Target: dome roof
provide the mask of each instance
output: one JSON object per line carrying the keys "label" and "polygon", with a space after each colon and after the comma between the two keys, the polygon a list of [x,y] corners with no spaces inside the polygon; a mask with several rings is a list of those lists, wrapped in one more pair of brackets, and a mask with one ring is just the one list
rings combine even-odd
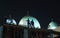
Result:
{"label": "dome roof", "polygon": [[20,20],[18,25],[21,25],[27,27],[29,26],[27,21],[28,19],[30,22],[29,21],[30,25],[31,26],[32,26],[32,22],[31,24],[32,19],[34,23],[34,28],[41,28],[39,23],[37,19],[35,17],[29,16],[25,16]]}
{"label": "dome roof", "polygon": [[17,25],[16,21],[13,19],[6,19],[6,23],[8,24],[12,24]]}
{"label": "dome roof", "polygon": [[60,32],[60,26],[58,26],[54,31]]}
{"label": "dome roof", "polygon": [[52,21],[49,23],[48,29],[49,29],[53,30],[57,28],[58,24],[56,22]]}

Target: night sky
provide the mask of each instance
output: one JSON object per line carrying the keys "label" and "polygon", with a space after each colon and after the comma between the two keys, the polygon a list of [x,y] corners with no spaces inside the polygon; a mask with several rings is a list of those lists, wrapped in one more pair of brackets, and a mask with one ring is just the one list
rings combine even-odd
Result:
{"label": "night sky", "polygon": [[5,2],[1,2],[1,4],[0,9],[1,7],[0,12],[0,17],[8,16],[10,13],[12,15],[12,19],[13,18],[18,22],[23,16],[27,15],[27,10],[29,10],[29,15],[32,16],[36,17],[40,23],[43,29],[45,27],[46,28],[51,20],[51,18],[55,19],[53,20],[60,24],[60,8],[59,1],[57,4],[57,1],[44,1],[34,2],[30,2],[24,1],[26,2],[16,1],[7,1]]}

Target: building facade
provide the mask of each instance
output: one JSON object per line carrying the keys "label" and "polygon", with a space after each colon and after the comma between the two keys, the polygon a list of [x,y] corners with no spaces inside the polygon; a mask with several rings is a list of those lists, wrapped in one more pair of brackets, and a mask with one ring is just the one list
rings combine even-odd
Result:
{"label": "building facade", "polygon": [[[0,27],[2,30],[0,30],[0,33],[1,35],[0,36],[1,36],[1,38],[59,38],[60,35],[60,32],[57,31],[54,31],[55,28],[53,28],[52,26],[56,27],[57,24],[55,22],[51,22],[48,27],[48,29],[41,29],[40,23],[38,21],[35,17],[32,17],[32,16],[25,16],[20,20],[18,24],[17,23],[14,19],[11,18],[6,20],[6,24],[5,23],[3,23],[2,27]],[[52,28],[52,29],[51,28]],[[53,30],[52,29],[53,29]]]}

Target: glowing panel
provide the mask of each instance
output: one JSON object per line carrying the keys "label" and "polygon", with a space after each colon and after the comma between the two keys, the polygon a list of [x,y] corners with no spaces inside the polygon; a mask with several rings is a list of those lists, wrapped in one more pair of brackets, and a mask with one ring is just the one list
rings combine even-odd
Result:
{"label": "glowing panel", "polygon": [[52,21],[52,22],[49,24],[48,29],[52,29],[52,30],[56,29],[58,24],[57,23]]}
{"label": "glowing panel", "polygon": [[33,18],[34,23],[34,27],[37,28],[41,28],[39,23],[37,19],[33,17],[30,16],[26,16],[24,17],[20,20],[18,25],[26,26],[26,28],[28,24],[27,23],[28,18],[30,20],[31,22]]}
{"label": "glowing panel", "polygon": [[17,25],[16,21],[13,19],[7,19],[6,22],[8,24],[12,24]]}

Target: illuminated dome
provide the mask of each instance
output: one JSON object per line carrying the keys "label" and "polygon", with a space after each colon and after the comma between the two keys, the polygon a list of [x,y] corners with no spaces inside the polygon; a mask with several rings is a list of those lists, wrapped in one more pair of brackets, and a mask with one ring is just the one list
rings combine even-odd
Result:
{"label": "illuminated dome", "polygon": [[6,23],[8,24],[12,24],[17,25],[16,21],[13,19],[6,19]]}
{"label": "illuminated dome", "polygon": [[52,21],[49,23],[48,29],[49,29],[53,30],[57,28],[58,24],[56,22]]}
{"label": "illuminated dome", "polygon": [[60,26],[58,26],[54,31],[60,32]]}
{"label": "illuminated dome", "polygon": [[27,27],[29,26],[27,23],[28,23],[27,20],[29,20],[30,21],[30,28],[32,26],[31,23],[32,19],[34,23],[34,28],[41,28],[39,23],[37,19],[31,16],[25,16],[20,20],[18,25],[21,25]]}

